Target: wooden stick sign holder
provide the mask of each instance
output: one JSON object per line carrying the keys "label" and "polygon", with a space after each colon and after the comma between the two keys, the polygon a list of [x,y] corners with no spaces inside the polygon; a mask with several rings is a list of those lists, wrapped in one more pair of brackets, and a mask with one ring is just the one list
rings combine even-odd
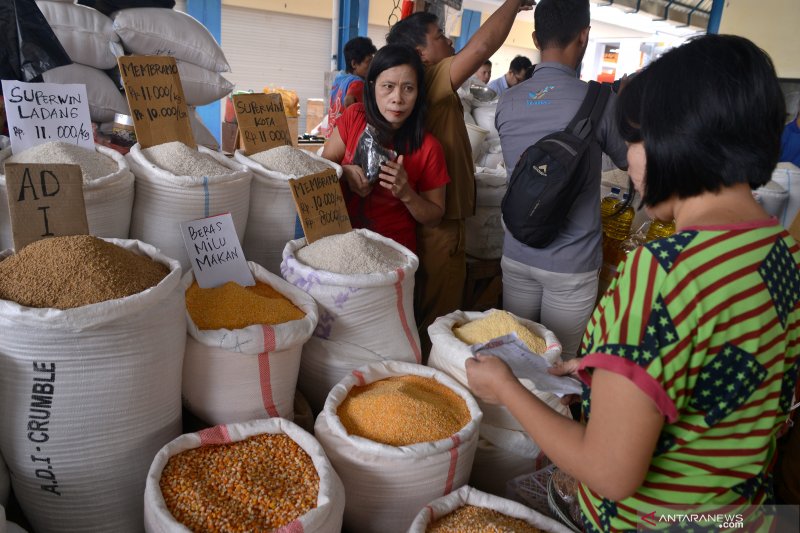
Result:
{"label": "wooden stick sign holder", "polygon": [[167,56],[124,56],[117,58],[129,106],[132,114],[137,141],[143,149],[169,142],[178,141],[192,148],[196,147],[178,69],[174,58]]}
{"label": "wooden stick sign holder", "polygon": [[288,123],[280,94],[252,93],[254,94],[237,94],[232,97],[240,135],[244,147],[245,155],[249,156],[273,148],[280,146],[292,145]]}
{"label": "wooden stick sign holder", "polygon": [[289,181],[297,212],[308,244],[327,236],[350,232],[352,228],[342,193],[335,170],[332,169]]}
{"label": "wooden stick sign holder", "polygon": [[14,248],[18,253],[25,245],[47,237],[89,234],[83,192],[83,179],[80,166],[64,164],[42,164],[6,163],[5,167],[9,214],[11,220]]}

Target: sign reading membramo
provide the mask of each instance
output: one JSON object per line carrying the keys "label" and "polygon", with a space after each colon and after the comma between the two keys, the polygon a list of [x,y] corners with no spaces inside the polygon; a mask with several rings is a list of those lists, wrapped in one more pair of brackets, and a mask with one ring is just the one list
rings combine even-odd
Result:
{"label": "sign reading membramo", "polygon": [[350,232],[352,228],[345,203],[335,170],[332,168],[316,174],[312,174],[299,179],[290,179],[289,182],[297,211],[308,245],[326,236]]}

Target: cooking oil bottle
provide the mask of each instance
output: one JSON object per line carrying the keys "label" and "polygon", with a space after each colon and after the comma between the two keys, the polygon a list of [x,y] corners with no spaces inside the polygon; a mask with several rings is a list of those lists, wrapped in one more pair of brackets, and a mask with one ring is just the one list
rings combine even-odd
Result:
{"label": "cooking oil bottle", "polygon": [[[607,217],[603,218],[603,265],[600,276],[603,281],[609,282],[616,276],[618,264],[624,259],[625,255],[622,244],[629,236],[635,212],[631,205],[627,205],[623,208],[620,207],[628,202],[628,194],[624,193],[621,198],[614,199],[612,204],[608,202],[610,213]],[[601,202],[601,213],[604,206]]]}
{"label": "cooking oil bottle", "polygon": [[646,241],[649,242],[655,239],[669,237],[675,233],[675,225],[674,221],[667,222],[656,219],[652,219],[651,223],[646,236]]}

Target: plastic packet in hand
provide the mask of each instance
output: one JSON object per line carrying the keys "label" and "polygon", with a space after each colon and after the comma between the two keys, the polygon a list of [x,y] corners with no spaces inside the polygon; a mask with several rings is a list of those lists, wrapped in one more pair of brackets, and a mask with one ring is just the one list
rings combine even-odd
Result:
{"label": "plastic packet in hand", "polygon": [[370,185],[378,180],[381,170],[381,166],[387,161],[393,161],[397,158],[397,153],[390,149],[384,147],[379,143],[377,132],[373,126],[367,125],[358,142],[353,159],[353,163],[358,164],[364,171]]}

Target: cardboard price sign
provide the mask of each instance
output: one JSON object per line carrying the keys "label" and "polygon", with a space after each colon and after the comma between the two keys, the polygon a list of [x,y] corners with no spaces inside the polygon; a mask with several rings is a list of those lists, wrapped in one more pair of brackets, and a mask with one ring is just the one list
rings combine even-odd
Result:
{"label": "cardboard price sign", "polygon": [[215,288],[232,280],[242,286],[255,286],[255,280],[248,266],[230,213],[227,213],[211,217],[180,223],[181,231],[196,280],[200,288]]}
{"label": "cardboard price sign", "polygon": [[81,170],[79,165],[6,163],[5,168],[9,210],[15,251],[19,251],[28,244],[46,237],[89,234],[83,192],[83,179]]}
{"label": "cardboard price sign", "polygon": [[232,97],[240,134],[245,150],[245,154],[249,156],[278,146],[292,145],[289,129],[281,96],[277,94],[253,93],[255,94],[237,94]]}
{"label": "cardboard price sign", "polygon": [[118,58],[119,67],[134,124],[137,140],[143,149],[168,142],[179,141],[192,148],[196,146],[189,119],[188,111],[175,59],[167,56],[123,56]]}
{"label": "cardboard price sign", "polygon": [[13,153],[17,154],[29,148],[48,142],[59,141],[78,145],[94,151],[94,139],[89,110],[86,88],[84,84],[65,84],[27,83],[11,80],[2,80],[3,93],[9,121],[9,133]]}
{"label": "cardboard price sign", "polygon": [[309,244],[326,236],[350,232],[352,228],[344,200],[335,170],[331,168],[322,172],[306,176],[302,178],[289,180],[298,215],[305,234],[306,240]]}

